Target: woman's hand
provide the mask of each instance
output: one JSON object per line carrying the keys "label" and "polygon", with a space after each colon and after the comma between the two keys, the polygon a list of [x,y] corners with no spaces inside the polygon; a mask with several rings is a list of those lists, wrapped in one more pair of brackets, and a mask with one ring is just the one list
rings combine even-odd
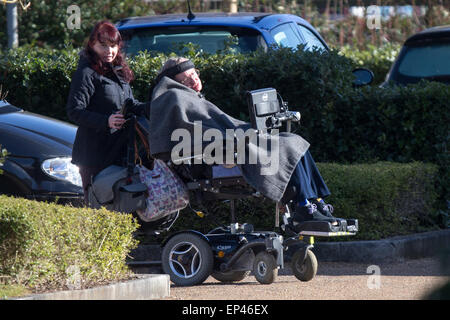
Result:
{"label": "woman's hand", "polygon": [[111,129],[121,129],[122,126],[125,122],[124,116],[120,112],[116,112],[110,116],[108,120],[108,124]]}

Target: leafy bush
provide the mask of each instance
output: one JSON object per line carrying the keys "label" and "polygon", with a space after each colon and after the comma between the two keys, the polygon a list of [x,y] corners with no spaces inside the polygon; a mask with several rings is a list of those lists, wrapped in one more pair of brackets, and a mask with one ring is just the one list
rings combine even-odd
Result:
{"label": "leafy bush", "polygon": [[200,67],[205,85],[204,93],[207,98],[219,106],[226,112],[236,117],[249,113],[245,97],[246,91],[260,88],[275,87],[285,101],[290,102],[291,109],[308,110],[312,105],[323,104],[338,97],[340,93],[351,87],[353,78],[352,74],[353,64],[350,59],[340,56],[337,51],[322,54],[302,50],[294,51],[288,48],[284,48],[277,50],[269,50],[267,53],[260,51],[250,55],[231,56],[221,57],[211,56],[210,59],[203,59]]}
{"label": "leafy bush", "polygon": [[[424,82],[406,87],[397,86],[388,88],[368,87],[345,95],[343,99],[337,100],[330,104],[328,116],[333,116],[332,120],[326,123],[322,133],[328,129],[327,142],[317,139],[313,145],[313,149],[322,156],[334,161],[359,162],[364,160],[375,159],[402,162],[408,162],[413,160],[436,163],[439,167],[438,184],[438,192],[442,200],[450,199],[450,190],[448,182],[450,178],[450,158],[448,150],[450,126],[450,115],[448,103],[444,102],[450,97],[450,86],[436,82],[432,83]],[[335,149],[329,149],[329,145],[334,145]],[[440,206],[445,206],[444,200]],[[311,128],[319,132],[318,128]]]}
{"label": "leafy bush", "polygon": [[7,100],[11,103],[30,111],[58,118],[58,119],[67,120],[65,107],[70,86],[71,80],[71,75],[75,70],[78,60],[77,50],[73,49],[66,50],[38,49],[31,50],[25,47],[15,50],[8,50],[0,57],[0,82],[3,86],[4,91],[8,91]]}
{"label": "leafy bush", "polygon": [[337,164],[318,164],[319,168],[332,193],[329,200],[335,207],[335,212],[338,217],[355,218],[359,219],[361,232],[357,237],[361,239],[379,239],[392,236],[425,231],[431,227],[436,227],[436,219],[434,207],[437,197],[434,181],[437,174],[437,169],[435,165],[416,162],[403,164],[390,162],[379,162],[372,164],[341,165]]}
{"label": "leafy bush", "polygon": [[[141,15],[151,14],[151,4],[144,1],[126,0],[102,0],[93,2],[85,0],[79,0],[75,2],[70,0],[48,1],[33,1],[29,9],[24,12],[18,4],[18,29],[20,45],[28,44],[49,47],[63,48],[65,44],[71,44],[77,46],[82,46],[84,41],[89,34],[96,22],[103,20],[109,20],[113,22],[123,18]],[[73,22],[70,18],[72,13],[67,11],[69,6],[76,4],[80,10],[80,24],[79,28],[69,29],[66,21]],[[0,6],[0,16],[6,17],[6,5]],[[0,37],[0,47],[6,47],[6,31],[4,37]]]}
{"label": "leafy bush", "polygon": [[[187,52],[202,72],[205,93],[209,100],[213,101],[227,112],[236,117],[248,112],[244,96],[246,91],[267,86],[276,87],[283,96],[292,96],[293,91],[305,94],[301,101],[303,107],[333,99],[345,88],[351,86],[352,77],[351,72],[353,65],[351,60],[341,56],[335,50],[328,54],[320,55],[315,53],[299,51],[295,52],[287,48],[279,50],[271,50],[267,53],[257,52],[251,55],[217,55],[197,54],[192,50]],[[15,50],[4,51],[0,59],[0,83],[9,94],[7,98],[10,102],[27,110],[52,116],[67,121],[64,107],[68,94],[72,75],[77,66],[78,59],[77,50],[72,48],[60,50],[22,48]],[[147,101],[149,87],[166,58],[164,55],[152,56],[146,52],[130,60],[130,65],[137,77],[132,84],[135,97]]]}
{"label": "leafy bush", "polygon": [[[77,285],[84,287],[104,281],[116,280],[128,276],[128,270],[124,260],[131,249],[135,248],[137,244],[132,235],[137,228],[137,224],[132,220],[131,216],[110,212],[104,209],[96,210],[73,207],[9,197],[0,195],[0,274],[10,277],[13,283],[23,284],[37,289],[42,288],[62,288],[72,285]],[[71,283],[75,274],[79,283]]]}
{"label": "leafy bush", "polygon": [[[335,163],[316,163],[332,194],[326,201],[334,206],[334,214],[338,217],[359,219],[360,231],[355,237],[337,239],[357,240],[356,239],[372,240],[424,231],[436,228],[436,217],[433,208],[437,197],[434,182],[438,170],[435,165],[416,162],[404,164],[388,162],[379,162],[371,164],[344,165]],[[230,207],[228,201],[202,204],[207,216],[201,220],[193,213],[191,208],[185,209],[174,227],[174,231],[189,228],[206,232],[221,224],[226,225],[230,223]],[[275,219],[275,203],[271,200],[255,198],[236,200],[236,216],[239,223],[250,222],[259,230],[273,230]],[[192,204],[192,208],[196,210],[203,208],[199,205]]]}
{"label": "leafy bush", "polygon": [[[306,12],[297,5],[295,11],[312,24],[321,34],[331,47],[342,47],[348,44],[356,49],[354,50],[364,50],[371,46],[381,47],[387,43],[402,44],[410,36],[425,29],[437,26],[445,25],[449,23],[449,12],[448,5],[444,5],[445,1],[412,1],[384,0],[382,1],[341,1],[338,5],[338,1],[329,7],[329,15],[319,13],[318,9],[314,10],[308,9]],[[380,21],[380,28],[371,28],[367,25],[370,20],[370,14],[367,9],[371,5],[376,5],[381,6],[390,6],[395,7],[401,5],[412,5],[412,15],[406,15],[398,12],[391,15],[382,17]],[[349,14],[350,7],[355,6],[362,6],[365,10],[365,17],[359,17]],[[323,10],[326,2],[330,5],[334,2],[321,0],[321,6]],[[314,6],[318,1],[312,1],[306,6]],[[341,14],[338,19],[332,17],[334,13]]]}

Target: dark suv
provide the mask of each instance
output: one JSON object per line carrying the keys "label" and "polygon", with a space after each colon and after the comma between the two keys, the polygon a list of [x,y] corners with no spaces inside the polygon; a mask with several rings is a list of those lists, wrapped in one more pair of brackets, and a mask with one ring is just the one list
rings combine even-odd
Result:
{"label": "dark suv", "polygon": [[408,38],[398,56],[386,78],[384,85],[390,82],[401,85],[405,85],[418,82],[423,79],[433,81],[437,81],[450,84],[450,26],[444,26],[431,28],[418,33]]}
{"label": "dark suv", "polygon": [[317,48],[323,50],[329,49],[323,38],[307,21],[297,16],[288,14],[244,13],[231,14],[223,13],[197,13],[194,18],[190,18],[185,14],[171,14],[129,18],[118,21],[117,26],[126,43],[125,50],[126,54],[133,55],[143,50],[167,53],[173,52],[179,53],[183,45],[189,42],[198,46],[200,50],[209,53],[215,53],[223,49],[228,48],[237,53],[247,53],[261,48],[265,49],[271,46],[281,46],[294,48],[303,43],[307,49]]}

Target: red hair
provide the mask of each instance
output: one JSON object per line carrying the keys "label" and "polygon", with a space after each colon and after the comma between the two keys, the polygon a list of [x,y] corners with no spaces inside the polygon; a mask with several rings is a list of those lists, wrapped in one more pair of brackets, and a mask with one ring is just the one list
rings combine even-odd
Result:
{"label": "red hair", "polygon": [[92,68],[98,73],[103,75],[109,71],[109,66],[104,64],[101,59],[93,49],[96,42],[111,44],[119,46],[118,54],[112,63],[113,66],[121,66],[122,68],[118,71],[125,81],[129,82],[133,80],[134,76],[133,73],[127,64],[122,50],[123,44],[122,38],[119,31],[113,24],[108,21],[102,21],[97,23],[92,31],[85,49],[85,51],[90,60]]}

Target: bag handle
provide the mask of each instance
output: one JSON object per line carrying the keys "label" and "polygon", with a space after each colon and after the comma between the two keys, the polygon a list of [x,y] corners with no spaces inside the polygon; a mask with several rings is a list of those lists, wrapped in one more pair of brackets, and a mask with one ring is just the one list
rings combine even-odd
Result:
{"label": "bag handle", "polygon": [[[136,120],[134,126],[136,132],[138,135],[146,151],[148,160],[151,160],[152,166],[151,170],[153,170],[155,160],[151,155],[150,149],[148,141],[139,126],[138,122]],[[136,136],[134,136],[134,140],[135,158],[135,163],[137,163],[137,160],[142,167],[142,160],[138,153],[138,149],[137,145]]]}
{"label": "bag handle", "polygon": [[136,139],[134,139],[134,143],[135,157],[135,163],[136,165],[138,161],[139,163],[139,165],[142,166],[142,160],[138,153],[138,150],[137,143]]}
{"label": "bag handle", "polygon": [[145,137],[139,126],[137,122],[135,124],[135,128],[137,133],[141,140],[143,144],[145,149],[146,149],[148,158],[150,159],[154,159],[151,155],[150,151],[150,147],[149,146],[148,141]]}

